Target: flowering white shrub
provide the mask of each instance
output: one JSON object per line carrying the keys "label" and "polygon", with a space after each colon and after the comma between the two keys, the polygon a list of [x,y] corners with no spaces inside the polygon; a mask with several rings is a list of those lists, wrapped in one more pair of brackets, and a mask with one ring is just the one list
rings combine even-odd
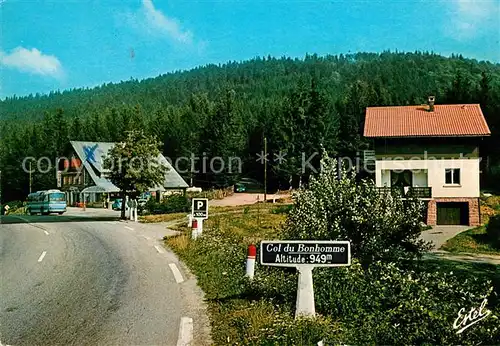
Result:
{"label": "flowering white shrub", "polygon": [[351,241],[351,250],[354,257],[358,258],[361,263],[366,265],[378,260],[394,260],[412,257],[420,254],[430,246],[419,239],[422,228],[421,224],[423,212],[423,203],[416,199],[404,200],[398,195],[392,194],[381,194],[372,181],[366,180],[357,181],[354,173],[348,174],[344,169],[339,180],[336,160],[328,157],[325,152],[321,162],[322,169],[317,177],[312,177],[308,188],[298,190],[293,196],[295,204],[289,214],[284,231],[284,237],[291,239],[346,240]]}

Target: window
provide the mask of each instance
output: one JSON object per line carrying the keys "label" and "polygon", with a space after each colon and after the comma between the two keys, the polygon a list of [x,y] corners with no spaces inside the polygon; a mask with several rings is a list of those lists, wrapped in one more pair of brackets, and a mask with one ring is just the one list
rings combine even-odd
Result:
{"label": "window", "polygon": [[455,184],[460,184],[460,169],[455,169],[457,168],[453,169],[445,169],[445,184],[452,184],[457,185]]}
{"label": "window", "polygon": [[65,194],[63,193],[51,193],[50,196],[50,201],[65,201]]}

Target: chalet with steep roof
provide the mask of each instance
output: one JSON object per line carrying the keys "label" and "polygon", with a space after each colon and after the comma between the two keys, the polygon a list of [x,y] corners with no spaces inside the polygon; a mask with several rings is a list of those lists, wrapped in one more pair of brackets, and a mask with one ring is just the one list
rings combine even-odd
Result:
{"label": "chalet with steep roof", "polygon": [[[82,202],[84,198],[91,202],[100,202],[106,197],[118,197],[119,190],[106,176],[106,171],[103,166],[104,159],[107,155],[109,151],[115,144],[107,142],[93,142],[71,141],[73,150],[73,154],[71,158],[60,162],[57,186],[67,194],[67,200],[69,205],[73,205],[77,202]],[[161,153],[158,158],[158,162],[164,165],[168,169],[165,175],[164,183],[158,186],[153,186],[148,191],[159,198],[163,194],[174,192],[185,192],[188,185],[184,180]]]}
{"label": "chalet with steep roof", "polygon": [[459,224],[475,226],[480,224],[480,209],[479,205],[480,187],[480,160],[479,147],[483,138],[491,134],[479,104],[435,105],[435,98],[431,95],[427,105],[419,106],[367,107],[364,129],[364,136],[371,139],[375,155],[375,184],[381,189],[398,189],[404,197],[414,196],[426,201],[427,206],[426,217],[428,225],[440,225]]}

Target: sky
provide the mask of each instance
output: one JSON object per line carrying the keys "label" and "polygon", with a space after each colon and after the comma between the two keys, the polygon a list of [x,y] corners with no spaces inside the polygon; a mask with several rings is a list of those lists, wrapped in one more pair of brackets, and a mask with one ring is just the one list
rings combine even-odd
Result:
{"label": "sky", "polygon": [[370,52],[395,51],[430,51],[447,56],[455,53],[470,58],[500,63],[500,0],[364,0],[311,1],[275,0],[256,1],[244,0],[195,1],[185,0],[0,0],[0,98],[86,87],[92,87],[106,83],[132,79],[143,79],[178,70],[190,69],[202,65],[248,60],[258,56],[276,56],[304,57],[306,53],[322,55],[366,51]]}

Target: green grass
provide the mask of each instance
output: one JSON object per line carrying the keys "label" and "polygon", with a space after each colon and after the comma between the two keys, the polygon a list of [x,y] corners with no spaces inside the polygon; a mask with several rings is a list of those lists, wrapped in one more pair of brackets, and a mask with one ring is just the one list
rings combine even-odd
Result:
{"label": "green grass", "polygon": [[454,253],[478,253],[487,254],[500,255],[500,250],[493,247],[488,241],[486,230],[486,226],[481,226],[470,230],[465,231],[448,240],[440,249]]}
{"label": "green grass", "polygon": [[481,198],[481,213],[483,225],[463,232],[450,239],[439,249],[454,253],[471,253],[497,255],[500,255],[500,249],[493,247],[488,239],[486,232],[486,228],[490,218],[496,215],[500,214],[500,196],[493,196],[485,198]]}
{"label": "green grass", "polygon": [[140,215],[139,220],[144,223],[152,223],[167,222],[176,220],[180,220],[184,218],[186,218],[187,213],[171,213],[169,214],[165,214],[149,215],[141,216]]}
{"label": "green grass", "polygon": [[[224,229],[226,232],[234,234],[242,238],[242,241],[249,242],[257,242],[263,239],[270,238],[274,238],[276,234],[276,230],[285,220],[287,216],[283,213],[276,213],[274,212],[282,206],[275,205],[252,205],[241,207],[219,207],[212,212],[214,213],[211,217],[209,211],[209,219],[204,221],[203,228],[213,228]],[[191,231],[185,224],[172,227],[174,229],[189,235]]]}

